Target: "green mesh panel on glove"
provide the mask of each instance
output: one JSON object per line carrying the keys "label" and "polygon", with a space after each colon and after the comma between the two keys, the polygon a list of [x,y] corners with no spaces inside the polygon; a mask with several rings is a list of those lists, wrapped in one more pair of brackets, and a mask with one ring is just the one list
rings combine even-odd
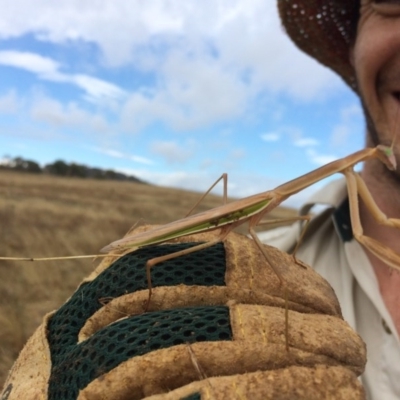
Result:
{"label": "green mesh panel on glove", "polygon": [[[48,326],[48,338],[52,360],[52,368],[49,386],[49,400],[75,400],[80,390],[84,388],[93,380],[131,358],[142,355],[154,350],[171,347],[178,344],[205,341],[231,340],[232,336],[228,308],[223,306],[181,308],[147,313],[126,318],[116,322],[100,330],[87,340],[77,345],[78,334],[88,318],[102,306],[98,299],[105,298],[114,298],[148,288],[145,263],[149,259],[185,249],[198,243],[181,243],[179,244],[145,247],[116,261],[93,281],[82,285],[66,303],[52,317]],[[225,252],[222,242],[210,248],[167,261],[151,268],[152,286],[198,285],[207,286],[225,286]]]}
{"label": "green mesh panel on glove", "polygon": [[197,393],[191,395],[181,399],[182,400],[201,400],[201,395]]}

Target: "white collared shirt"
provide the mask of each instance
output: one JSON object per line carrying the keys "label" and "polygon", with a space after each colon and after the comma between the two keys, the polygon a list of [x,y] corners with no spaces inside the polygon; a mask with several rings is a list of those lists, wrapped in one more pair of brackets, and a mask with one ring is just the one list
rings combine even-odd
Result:
{"label": "white collared shirt", "polygon": [[[352,236],[350,222],[345,217],[340,219],[340,213],[346,216],[346,210],[342,213],[347,195],[345,180],[341,179],[330,183],[312,197],[309,202],[301,208],[300,214],[307,214],[313,205],[322,204],[326,205],[330,208],[314,218],[296,255],[300,259],[311,266],[329,282],[335,291],[340,303],[344,319],[360,334],[367,346],[367,362],[366,369],[361,378],[369,400],[391,400],[400,399],[400,343],[396,328],[380,294],[378,283],[372,266],[369,261],[363,248]],[[260,240],[288,252],[294,247],[301,229],[299,222],[289,227],[279,228],[259,234]]]}

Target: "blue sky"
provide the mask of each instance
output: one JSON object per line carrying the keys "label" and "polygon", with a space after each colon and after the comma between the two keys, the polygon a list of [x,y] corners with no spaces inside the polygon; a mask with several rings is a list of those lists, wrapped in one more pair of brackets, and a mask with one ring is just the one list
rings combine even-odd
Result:
{"label": "blue sky", "polygon": [[[129,173],[155,184],[204,191],[223,172],[229,172],[229,195],[241,197],[270,189],[328,162],[362,148],[364,127],[358,99],[337,76],[295,48],[280,25],[275,0],[126,0],[56,1],[0,0],[0,158],[20,156],[45,164],[60,159]],[[308,190],[290,199],[288,205],[297,206],[310,194]]]}

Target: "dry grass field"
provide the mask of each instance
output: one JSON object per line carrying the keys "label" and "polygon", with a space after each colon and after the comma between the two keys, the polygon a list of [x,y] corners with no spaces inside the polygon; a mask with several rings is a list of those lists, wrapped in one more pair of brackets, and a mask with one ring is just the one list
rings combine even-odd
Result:
{"label": "dry grass field", "polygon": [[[7,171],[0,171],[0,256],[38,257],[72,255],[95,254],[106,244],[123,236],[135,222],[142,218],[148,223],[166,223],[183,217],[199,197],[199,193],[126,182],[88,180],[19,173]],[[91,260],[77,260],[75,261],[41,262],[0,262],[0,388],[5,378],[7,372],[27,339],[40,323],[44,314],[59,307],[73,292],[83,277],[95,267]],[[222,204],[220,197],[211,195],[207,197],[199,207],[198,212]],[[271,218],[283,218],[294,214],[293,210],[281,208],[272,213]]]}

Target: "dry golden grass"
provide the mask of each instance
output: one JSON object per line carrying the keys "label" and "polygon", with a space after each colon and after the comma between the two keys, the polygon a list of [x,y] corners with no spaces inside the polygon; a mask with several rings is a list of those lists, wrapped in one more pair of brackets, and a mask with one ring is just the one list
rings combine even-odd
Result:
{"label": "dry golden grass", "polygon": [[[87,180],[28,174],[5,171],[0,171],[0,256],[17,257],[38,257],[72,255],[95,254],[105,245],[123,236],[141,217],[148,223],[167,223],[183,217],[201,195],[197,193],[127,182]],[[0,262],[0,387],[3,382],[9,369],[27,339],[40,323],[44,314],[59,307],[73,292],[79,283],[95,266],[88,260],[76,260],[74,261],[42,262]],[[221,197],[210,195],[199,205],[198,212],[222,204]],[[274,218],[282,218],[294,215],[294,211],[286,208],[279,208],[269,217]]]}

